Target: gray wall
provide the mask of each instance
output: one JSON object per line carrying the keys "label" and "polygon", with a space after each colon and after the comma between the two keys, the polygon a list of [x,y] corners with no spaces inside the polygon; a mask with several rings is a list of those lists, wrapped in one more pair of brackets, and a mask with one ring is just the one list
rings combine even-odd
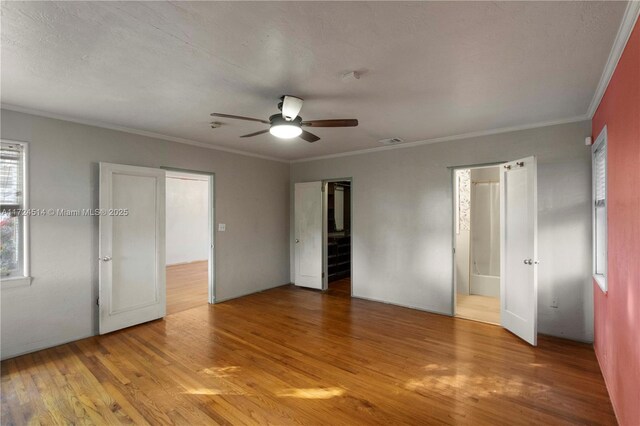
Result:
{"label": "gray wall", "polygon": [[[539,294],[539,331],[589,342],[593,338],[591,281],[590,150],[582,144],[585,136],[590,136],[590,121],[457,141],[307,162],[287,164],[165,141],[116,131],[2,110],[1,138],[30,142],[30,198],[32,208],[85,208],[97,206],[98,161],[154,167],[164,166],[216,172],[216,222],[227,223],[227,232],[216,234],[217,300],[228,299],[290,282],[292,223],[289,219],[293,182],[353,176],[353,281],[354,295],[451,315],[452,271],[452,187],[449,166],[509,160],[535,154],[538,158],[540,269]],[[74,217],[36,217],[31,219],[31,261],[33,285],[1,290],[2,358],[93,335],[96,331],[97,263],[97,219]],[[558,309],[549,307],[554,296],[558,301]]]}
{"label": "gray wall", "polygon": [[[591,268],[591,174],[590,149],[584,145],[584,138],[592,133],[590,121],[580,122],[455,141],[305,162],[293,163],[291,171],[292,183],[352,176],[352,251],[353,292],[355,296],[397,304],[450,315],[452,311],[452,176],[448,166],[467,165],[512,160],[532,155],[538,158],[539,249],[539,332],[585,341],[593,341],[593,318]],[[558,308],[550,308],[553,297],[558,299]],[[293,228],[290,228],[291,251],[293,255]]]}
{"label": "gray wall", "polygon": [[[215,172],[216,220],[227,224],[226,232],[216,233],[216,299],[224,300],[289,282],[289,164],[282,163],[165,141],[121,132],[2,110],[1,123],[1,138],[30,142],[30,199],[32,208],[64,208],[75,209],[97,207],[98,185],[98,161],[153,167],[165,166]],[[97,267],[97,219],[85,217],[33,217],[31,221],[31,286],[3,289],[1,297],[2,358],[90,336],[96,332],[97,318],[96,300],[98,290]]]}

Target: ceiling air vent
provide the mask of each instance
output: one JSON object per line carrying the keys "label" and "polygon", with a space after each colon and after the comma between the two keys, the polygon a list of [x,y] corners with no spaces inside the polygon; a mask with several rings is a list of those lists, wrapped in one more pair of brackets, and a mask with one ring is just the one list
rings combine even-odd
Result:
{"label": "ceiling air vent", "polygon": [[379,142],[384,145],[392,145],[399,144],[404,142],[404,140],[398,137],[396,137],[392,138],[382,139],[377,142]]}

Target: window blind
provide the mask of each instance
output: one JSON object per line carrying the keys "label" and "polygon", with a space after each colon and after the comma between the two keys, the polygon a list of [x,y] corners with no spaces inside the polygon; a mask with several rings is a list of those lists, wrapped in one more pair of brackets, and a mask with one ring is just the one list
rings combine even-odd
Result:
{"label": "window blind", "polygon": [[24,149],[22,145],[16,144],[2,143],[0,151],[0,205],[3,212],[22,208],[23,204],[23,177]]}
{"label": "window blind", "polygon": [[594,164],[595,192],[595,206],[604,206],[606,202],[606,151],[602,145],[595,153]]}

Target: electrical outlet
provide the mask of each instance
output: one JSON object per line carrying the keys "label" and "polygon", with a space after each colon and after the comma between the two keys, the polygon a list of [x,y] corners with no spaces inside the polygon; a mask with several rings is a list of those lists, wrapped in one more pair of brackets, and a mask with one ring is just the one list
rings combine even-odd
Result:
{"label": "electrical outlet", "polygon": [[226,224],[222,223],[219,223],[218,226],[218,230],[219,232],[223,232],[226,231]]}
{"label": "electrical outlet", "polygon": [[550,307],[554,308],[558,308],[558,301],[557,297],[553,297],[551,301]]}

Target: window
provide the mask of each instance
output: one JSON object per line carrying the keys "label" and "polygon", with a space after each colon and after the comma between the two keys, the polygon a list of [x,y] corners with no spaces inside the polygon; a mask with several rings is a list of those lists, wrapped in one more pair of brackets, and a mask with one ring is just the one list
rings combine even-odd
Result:
{"label": "window", "polygon": [[27,253],[28,233],[28,216],[22,213],[28,208],[26,188],[27,178],[26,161],[27,145],[23,143],[7,141],[2,140],[0,154],[0,277],[3,282],[3,286],[12,285],[29,284],[29,273]]}
{"label": "window", "polygon": [[592,169],[593,189],[592,187],[593,207],[593,276],[603,292],[607,292],[607,129],[606,125],[592,147]]}

